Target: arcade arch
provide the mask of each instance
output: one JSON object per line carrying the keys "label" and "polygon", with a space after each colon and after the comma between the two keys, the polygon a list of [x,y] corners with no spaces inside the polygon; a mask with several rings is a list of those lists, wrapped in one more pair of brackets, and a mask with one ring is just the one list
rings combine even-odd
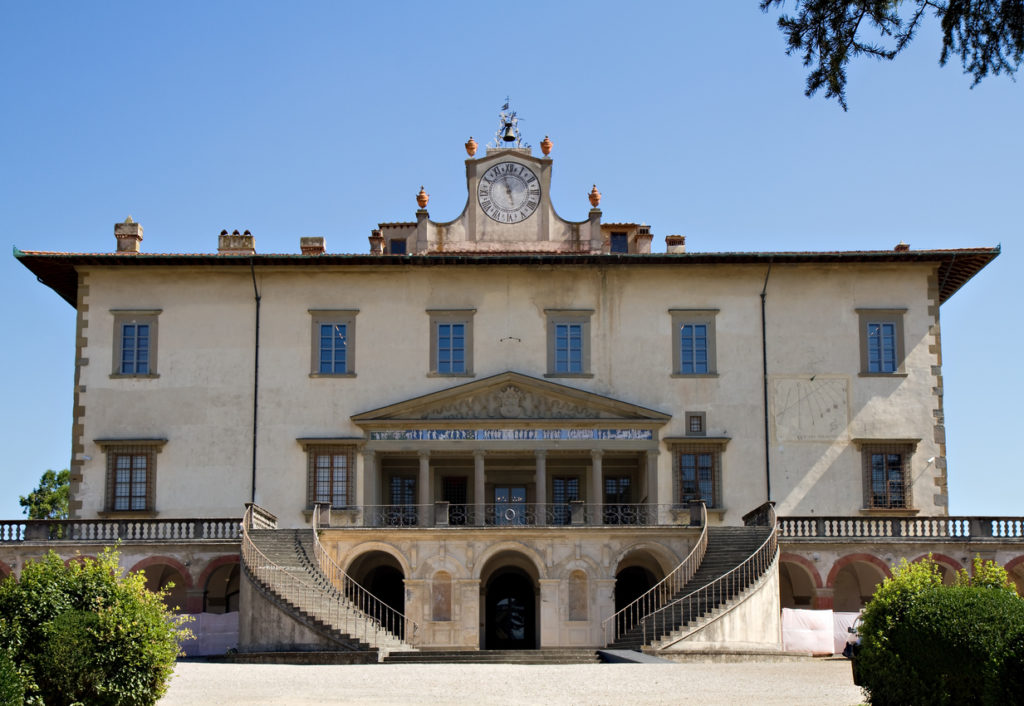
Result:
{"label": "arcade arch", "polygon": [[519,551],[507,549],[492,555],[482,567],[480,575],[480,602],[482,631],[480,637],[481,649],[535,649],[539,647],[538,639],[540,634],[539,587],[540,572],[532,559]]}
{"label": "arcade arch", "polygon": [[854,554],[839,559],[833,567],[829,575],[828,584],[833,590],[833,610],[841,612],[856,612],[862,609],[871,598],[876,588],[883,580],[891,575],[887,566],[879,558],[866,554]]}
{"label": "arcade arch", "polygon": [[181,613],[186,610],[187,593],[193,584],[191,575],[185,566],[173,558],[161,556],[154,556],[140,561],[130,569],[131,573],[143,571],[145,576],[147,589],[154,592],[168,590],[163,599],[168,608]]}

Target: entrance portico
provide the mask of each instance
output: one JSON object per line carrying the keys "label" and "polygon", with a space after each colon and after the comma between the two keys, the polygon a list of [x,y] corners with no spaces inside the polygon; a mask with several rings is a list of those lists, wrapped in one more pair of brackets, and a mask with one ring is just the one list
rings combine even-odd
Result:
{"label": "entrance portico", "polygon": [[659,501],[656,481],[659,449],[658,430],[671,419],[670,415],[558,384],[510,372],[354,416],[351,420],[365,431],[361,476],[364,526],[644,524],[639,507],[655,507]]}

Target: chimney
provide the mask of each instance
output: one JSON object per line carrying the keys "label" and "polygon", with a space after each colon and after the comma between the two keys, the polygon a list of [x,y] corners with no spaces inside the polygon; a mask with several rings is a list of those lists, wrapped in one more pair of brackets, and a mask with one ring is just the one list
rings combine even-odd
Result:
{"label": "chimney", "polygon": [[320,255],[325,253],[325,239],[322,237],[300,237],[300,250],[303,255]]}
{"label": "chimney", "polygon": [[229,234],[226,230],[222,230],[219,236],[218,245],[218,254],[247,255],[255,254],[254,238],[248,230],[241,234],[236,230]]}
{"label": "chimney", "polygon": [[636,252],[639,254],[649,254],[651,251],[651,245],[653,237],[650,231],[650,227],[644,224],[643,224],[638,227],[635,240],[636,244]]}
{"label": "chimney", "polygon": [[669,235],[665,237],[666,247],[666,252],[670,254],[682,254],[686,252],[685,243],[685,236],[679,235]]}
{"label": "chimney", "polygon": [[901,241],[895,246],[894,251],[897,252],[907,252],[911,249],[908,243]]}
{"label": "chimney", "polygon": [[140,243],[143,238],[143,230],[140,224],[134,222],[129,214],[124,223],[116,223],[114,227],[114,232],[117,243],[117,252],[132,253],[136,254],[140,252]]}
{"label": "chimney", "polygon": [[371,231],[371,236],[369,236],[370,248],[370,254],[379,255],[383,254],[384,240],[381,230],[377,229]]}

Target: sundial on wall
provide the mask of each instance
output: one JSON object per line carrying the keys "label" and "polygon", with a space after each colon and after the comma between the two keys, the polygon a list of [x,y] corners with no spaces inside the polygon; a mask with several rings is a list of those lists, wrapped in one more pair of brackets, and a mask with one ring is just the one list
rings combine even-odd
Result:
{"label": "sundial on wall", "polygon": [[848,406],[848,380],[844,377],[808,376],[810,377],[774,378],[772,388],[772,397],[776,437],[778,441],[831,441],[844,434],[847,428],[849,419]]}

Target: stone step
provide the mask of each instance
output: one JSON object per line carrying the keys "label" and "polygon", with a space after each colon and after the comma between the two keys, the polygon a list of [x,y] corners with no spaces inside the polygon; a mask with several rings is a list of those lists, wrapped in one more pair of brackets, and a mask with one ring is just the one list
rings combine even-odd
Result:
{"label": "stone step", "polygon": [[390,653],[382,659],[383,663],[404,664],[480,663],[487,664],[573,664],[600,663],[600,657],[595,649],[575,649],[552,648],[536,650],[463,650],[427,651]]}

